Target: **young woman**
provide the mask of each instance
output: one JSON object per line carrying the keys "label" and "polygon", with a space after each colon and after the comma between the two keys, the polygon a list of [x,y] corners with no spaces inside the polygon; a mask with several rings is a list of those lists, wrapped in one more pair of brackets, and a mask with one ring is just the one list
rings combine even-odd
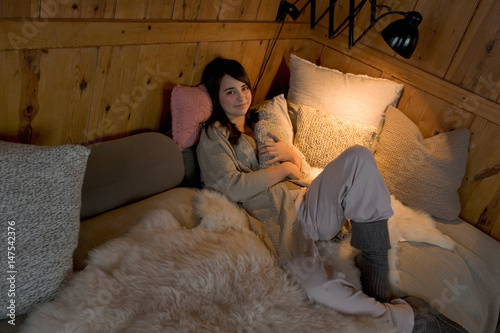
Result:
{"label": "young woman", "polygon": [[[423,300],[413,297],[388,301],[388,263],[387,254],[390,247],[387,221],[393,214],[390,203],[390,196],[370,151],[362,146],[351,147],[326,166],[323,172],[311,182],[307,180],[309,165],[299,154],[274,135],[274,142],[257,147],[253,129],[258,117],[248,112],[252,101],[251,87],[247,73],[237,61],[218,58],[207,65],[203,73],[202,80],[212,98],[213,110],[211,117],[206,121],[198,144],[197,153],[204,186],[223,193],[231,200],[240,204],[248,214],[251,228],[277,258],[279,263],[304,290],[310,299],[346,314],[363,314],[385,319],[396,327],[399,332],[416,331],[418,325],[421,332],[465,332],[462,328],[439,313]],[[348,219],[351,224],[351,245],[361,251],[356,261],[361,272],[362,292],[346,281],[342,272],[325,264],[321,259],[314,244],[318,240],[329,240],[334,238]],[[272,156],[267,168],[259,168],[258,158]]]}

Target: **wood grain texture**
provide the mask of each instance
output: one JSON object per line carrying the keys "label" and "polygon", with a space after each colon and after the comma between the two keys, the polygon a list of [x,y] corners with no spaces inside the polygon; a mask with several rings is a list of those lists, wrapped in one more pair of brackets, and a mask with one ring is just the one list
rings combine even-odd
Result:
{"label": "wood grain texture", "polygon": [[113,18],[115,14],[116,4],[116,0],[86,0],[82,1],[81,8],[81,13],[80,17],[83,18],[95,18],[93,19]]}
{"label": "wood grain texture", "polygon": [[146,18],[149,19],[162,19],[167,20],[172,19],[173,11],[176,0],[149,0],[147,9],[147,13]]}
{"label": "wood grain texture", "polygon": [[[99,21],[95,22],[81,21],[74,22],[60,21],[44,22],[43,27],[31,22],[27,23],[21,20],[0,21],[0,50],[54,48],[65,48],[114,45],[140,45],[170,43],[187,43],[209,41],[207,42],[273,39],[278,33],[279,25],[275,23],[263,23],[247,22],[243,23],[225,22],[179,22],[147,21],[143,22]],[[281,37],[286,38],[308,38],[309,32],[304,25],[286,24],[282,30]]]}
{"label": "wood grain texture", "polygon": [[39,0],[18,0],[14,1],[10,0],[0,0],[0,18],[23,18],[38,17],[39,13],[39,8],[40,4]]}
{"label": "wood grain texture", "polygon": [[271,21],[271,22],[275,21],[279,6],[280,2],[280,0],[261,0],[261,4],[260,4],[257,16],[257,21],[265,22],[266,21]]}
{"label": "wood grain texture", "polygon": [[[220,3],[220,9],[218,17],[218,19],[223,20],[237,20],[241,17],[243,4],[244,1],[240,0],[222,0],[220,1],[213,1],[214,4]],[[254,2],[258,5],[258,1]]]}
{"label": "wood grain texture", "polygon": [[20,67],[25,65],[21,65],[23,52],[21,51],[4,51],[0,53],[1,62],[0,60],[0,82],[2,82],[2,89],[0,89],[0,140],[18,142],[20,141],[18,135],[20,120],[19,114],[21,107],[21,96],[26,94],[25,84],[23,84],[23,71]]}
{"label": "wood grain texture", "polygon": [[40,5],[41,8],[39,18],[80,18],[81,12],[82,0],[63,1],[45,0],[41,0]]}
{"label": "wood grain texture", "polygon": [[488,122],[478,117],[475,119],[470,128],[471,132],[471,140],[469,148],[469,155],[466,173],[459,192],[461,197],[462,205],[462,217],[484,231],[488,233],[492,231],[495,225],[499,224],[500,208],[498,204],[498,199],[500,192],[500,126]]}
{"label": "wood grain texture", "polygon": [[33,143],[33,138],[34,132],[32,124],[36,118],[40,111],[39,102],[39,85],[41,74],[41,67],[42,50],[26,50],[18,53],[20,66],[19,67],[22,79],[21,86],[22,87],[18,113],[19,117],[18,128],[18,140],[22,143]]}
{"label": "wood grain texture", "polygon": [[242,1],[241,5],[240,6],[240,11],[238,16],[238,20],[245,21],[256,21],[261,5],[262,0],[260,1]]}
{"label": "wood grain texture", "polygon": [[500,68],[499,64],[500,52],[499,42],[500,38],[500,26],[498,18],[500,15],[500,2],[491,0],[483,0],[476,11],[472,21],[463,37],[461,44],[454,56],[452,61],[446,74],[446,79],[468,90],[497,102],[500,96]]}
{"label": "wood grain texture", "polygon": [[41,70],[39,90],[39,104],[40,110],[38,116],[32,121],[33,131],[33,138],[32,143],[44,145],[52,145],[83,142],[92,95],[92,87],[97,58],[97,48],[83,48],[81,49],[61,49],[44,52],[40,66]]}
{"label": "wood grain texture", "polygon": [[215,0],[217,1],[201,1],[199,5],[199,11],[197,15],[197,19],[200,20],[218,20],[219,18],[219,14],[221,11],[222,6],[224,5],[223,1],[219,0]]}
{"label": "wood grain texture", "polygon": [[223,57],[238,60],[244,67],[246,69],[252,84],[254,84],[257,78],[264,56],[269,41],[259,40],[254,41],[215,42],[205,43],[200,43],[199,53],[196,64],[194,68],[194,74],[189,85],[197,85],[201,82],[201,77],[204,67],[213,59],[217,57]]}
{"label": "wood grain texture", "polygon": [[197,19],[199,11],[200,5],[200,0],[176,0],[172,19],[177,20],[193,20]]}
{"label": "wood grain texture", "polygon": [[141,0],[117,0],[114,18],[119,19],[141,19],[145,18],[147,9],[147,1]]}

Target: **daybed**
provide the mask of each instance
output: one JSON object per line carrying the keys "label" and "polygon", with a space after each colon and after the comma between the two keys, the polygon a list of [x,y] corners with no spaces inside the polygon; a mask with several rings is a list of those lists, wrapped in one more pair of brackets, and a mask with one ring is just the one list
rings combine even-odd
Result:
{"label": "daybed", "polygon": [[[385,323],[366,317],[344,316],[324,307],[309,303],[299,288],[277,267],[276,262],[262,242],[251,232],[240,209],[220,195],[200,188],[194,146],[176,133],[175,141],[161,133],[145,133],[84,147],[76,145],[43,147],[0,142],[0,174],[2,181],[0,208],[5,232],[15,230],[14,255],[8,267],[5,259],[2,269],[16,279],[1,284],[2,305],[15,301],[14,317],[3,311],[0,331],[53,332],[290,332],[318,331],[323,332],[392,332]],[[402,125],[406,129],[408,125],[394,104],[387,109],[382,130],[376,132],[372,149],[393,194],[394,217],[390,227],[393,244],[391,275],[395,293],[415,295],[423,298],[471,332],[496,332],[500,306],[500,244],[458,217],[453,201],[438,204],[438,212],[431,204],[427,208],[432,215],[450,214],[442,218],[429,219],[426,213],[403,206],[399,199],[419,208],[428,203],[411,198],[410,193],[399,193],[395,187],[403,188],[405,183],[387,170],[387,157],[401,154],[386,144]],[[258,109],[273,124],[272,114],[287,115],[295,140],[306,124],[305,118],[318,108],[293,103],[278,96]],[[357,271],[352,262],[353,251],[347,234],[331,241],[317,244],[328,262],[342,266],[351,281],[359,286]],[[431,158],[442,154],[441,144],[450,140],[441,138],[434,142],[420,142]],[[396,170],[398,175],[416,171],[407,165]],[[314,118],[332,124],[323,114],[315,113]],[[363,131],[362,126],[348,124],[350,131]],[[321,170],[321,162],[314,162],[313,174]],[[426,160],[418,160],[420,168],[428,168]],[[302,153],[315,156],[299,143]],[[14,286],[15,297],[8,296]]]}

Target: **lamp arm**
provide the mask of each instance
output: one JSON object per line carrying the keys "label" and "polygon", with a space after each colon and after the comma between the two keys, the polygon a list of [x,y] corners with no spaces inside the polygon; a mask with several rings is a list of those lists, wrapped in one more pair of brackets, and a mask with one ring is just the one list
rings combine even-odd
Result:
{"label": "lamp arm", "polygon": [[334,7],[337,0],[330,0],[330,4],[327,8],[320,16],[316,21],[315,17],[316,7],[315,1],[311,1],[309,0],[308,2],[311,2],[311,22],[310,20],[311,29],[313,29],[326,14],[334,11]]}
{"label": "lamp arm", "polygon": [[[337,33],[342,30],[343,31],[346,27],[346,23],[349,30],[349,49],[351,49],[361,38],[365,36],[370,29],[380,20],[386,16],[392,14],[397,14],[406,16],[407,12],[397,11],[392,11],[391,7],[388,6],[378,5],[376,0],[362,0],[355,6],[355,0],[350,0],[349,15],[334,29],[334,15],[335,5],[338,0],[330,0],[330,3],[328,7],[320,16],[316,21],[316,0],[308,0],[300,10],[297,16],[301,14],[310,3],[311,5],[311,11],[310,28],[313,29],[321,20],[326,14],[329,14],[329,25],[328,27],[330,39],[334,38]],[[370,25],[362,32],[358,38],[354,40],[354,19],[359,13],[361,9],[368,1],[371,6],[371,14]],[[376,7],[387,9],[387,12],[376,17]]]}
{"label": "lamp arm", "polygon": [[370,23],[370,24],[360,35],[356,40],[352,41],[350,37],[349,48],[350,50],[361,38],[365,36],[368,31],[380,20],[386,16],[388,15],[395,14],[399,14],[405,16],[406,16],[407,12],[397,11],[393,11],[391,10],[375,18],[372,11],[372,17]]}
{"label": "lamp arm", "polygon": [[328,8],[323,12],[317,20],[315,18],[315,0],[309,0],[301,11],[305,8],[310,1],[311,3],[311,13],[310,28],[313,29],[326,14],[329,13],[329,39],[333,38],[336,33],[340,31],[340,29],[345,29],[345,25],[351,21],[354,17],[358,15],[361,9],[368,0],[362,0],[355,8],[351,3],[350,13],[334,30],[334,15],[335,5],[338,0],[330,0],[330,4]]}
{"label": "lamp arm", "polygon": [[[376,1],[371,0],[363,0],[354,7],[355,0],[351,0],[350,3],[349,15],[334,29],[334,13],[335,5],[338,0],[330,0],[330,5],[320,16],[316,21],[315,16],[315,0],[309,0],[300,11],[301,13],[310,2],[311,4],[311,15],[310,26],[312,30],[326,14],[329,13],[329,39],[336,37],[334,35],[338,33],[342,29],[346,29],[345,25],[349,23],[349,48],[351,48],[382,18],[390,14],[398,14],[405,15],[405,12],[397,11],[392,11],[390,7],[376,5]],[[369,1],[372,8],[371,15],[371,22],[369,27],[354,41],[353,36],[354,19],[367,1]],[[388,9],[389,11],[375,18],[375,7],[383,7]]]}
{"label": "lamp arm", "polygon": [[[309,4],[309,3],[313,2],[314,4],[315,0],[314,1],[310,0],[308,0],[304,5],[300,11],[299,10],[299,15],[302,13]],[[312,3],[311,5],[313,5]]]}

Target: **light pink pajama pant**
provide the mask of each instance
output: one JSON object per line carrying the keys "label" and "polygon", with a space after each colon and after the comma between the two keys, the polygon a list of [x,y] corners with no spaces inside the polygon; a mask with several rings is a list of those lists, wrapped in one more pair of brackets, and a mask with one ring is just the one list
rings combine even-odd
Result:
{"label": "light pink pajama pant", "polygon": [[390,195],[382,177],[379,172],[372,154],[368,149],[360,146],[355,146],[348,149],[327,165],[324,170],[312,183],[306,193],[298,210],[298,218],[301,224],[305,235],[311,242],[313,256],[296,258],[284,267],[302,287],[310,299],[346,314],[362,314],[385,319],[394,325],[398,332],[411,332],[414,324],[413,309],[403,300],[394,300],[390,303],[382,303],[368,296],[345,280],[345,275],[338,269],[330,267],[322,261],[314,244],[315,240],[330,240],[337,234],[348,218],[357,222],[368,222],[391,218],[393,212],[390,203]]}

